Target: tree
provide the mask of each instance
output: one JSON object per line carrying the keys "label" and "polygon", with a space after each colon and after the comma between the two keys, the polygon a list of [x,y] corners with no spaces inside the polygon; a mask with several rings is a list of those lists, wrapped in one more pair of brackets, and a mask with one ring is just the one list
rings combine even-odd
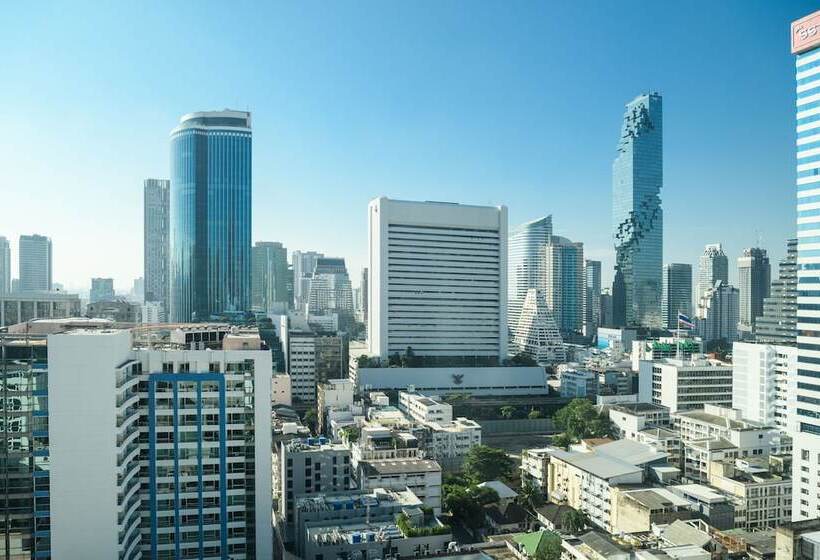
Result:
{"label": "tree", "polygon": [[412,367],[416,367],[418,360],[411,346],[407,346],[404,355],[401,356],[401,363],[402,367],[408,368]]}
{"label": "tree", "polygon": [[501,407],[499,411],[501,416],[506,419],[512,419],[517,409],[513,406],[507,405]]}
{"label": "tree", "polygon": [[522,485],[519,495],[519,502],[522,506],[527,507],[533,510],[544,504],[544,498],[539,487],[530,480],[526,479]]}
{"label": "tree", "polygon": [[546,538],[539,547],[535,555],[535,560],[560,560],[562,553],[562,541],[560,536],[554,534]]}
{"label": "tree", "polygon": [[532,357],[525,353],[521,352],[514,355],[509,361],[510,365],[515,366],[529,366],[531,367],[539,365]]}
{"label": "tree", "polygon": [[457,519],[466,527],[470,529],[477,529],[483,526],[484,522],[484,511],[482,506],[476,501],[466,487],[446,485],[443,489],[445,494],[444,501],[444,507]]}
{"label": "tree", "polygon": [[483,445],[477,445],[470,449],[464,461],[463,470],[468,479],[476,483],[484,482],[492,480],[504,479],[508,479],[512,476],[515,463],[503,450]]}
{"label": "tree", "polygon": [[564,431],[566,435],[575,441],[590,437],[605,437],[610,435],[612,428],[611,422],[607,416],[598,412],[592,403],[588,400],[579,398],[573,400],[554,415],[554,421],[556,426]]}
{"label": "tree", "polygon": [[530,419],[537,419],[541,418],[542,414],[541,414],[540,410],[532,408],[534,409],[530,410],[527,416]]}
{"label": "tree", "polygon": [[401,358],[398,352],[393,353],[389,358],[389,362],[388,363],[389,367],[397,367],[401,366]]}
{"label": "tree", "polygon": [[366,355],[361,355],[356,358],[358,368],[365,368],[372,367],[372,363],[370,357]]}
{"label": "tree", "polygon": [[581,533],[589,526],[590,520],[585,512],[576,510],[572,510],[565,513],[563,520],[565,528],[572,534],[576,535]]}
{"label": "tree", "polygon": [[317,411],[311,408],[306,411],[303,416],[303,422],[311,431],[315,434],[318,427],[318,420]]}
{"label": "tree", "polygon": [[573,442],[572,438],[571,438],[565,433],[554,435],[552,439],[552,443],[554,446],[567,450]]}

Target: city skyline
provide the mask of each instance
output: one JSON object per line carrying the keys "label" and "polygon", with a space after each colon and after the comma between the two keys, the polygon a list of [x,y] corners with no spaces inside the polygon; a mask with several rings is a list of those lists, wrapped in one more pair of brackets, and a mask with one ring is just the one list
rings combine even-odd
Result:
{"label": "city skyline", "polygon": [[[366,263],[366,206],[376,196],[508,206],[511,226],[552,214],[556,231],[584,243],[586,257],[602,261],[602,285],[610,285],[615,257],[610,235],[610,171],[624,104],[642,92],[656,89],[665,96],[664,262],[695,263],[703,244],[721,242],[732,259],[746,247],[762,245],[776,262],[783,256],[784,240],[794,236],[794,208],[783,195],[793,179],[789,110],[793,107],[788,40],[782,27],[812,8],[808,2],[762,6],[728,2],[716,5],[701,3],[665,11],[647,4],[627,15],[614,7],[595,5],[602,17],[587,22],[588,32],[607,45],[608,55],[590,46],[582,35],[558,28],[554,21],[576,20],[591,6],[527,6],[503,15],[490,4],[477,5],[472,23],[461,21],[459,7],[436,6],[437,19],[405,6],[366,6],[361,11],[330,8],[328,15],[310,7],[269,7],[273,39],[255,39],[242,47],[228,35],[194,48],[169,37],[146,50],[144,42],[111,35],[118,21],[166,36],[179,8],[169,7],[146,14],[116,14],[104,7],[63,15],[58,8],[9,8],[21,26],[6,31],[0,43],[15,42],[3,53],[18,82],[0,94],[1,112],[14,140],[0,157],[13,188],[7,202],[14,210],[0,232],[10,240],[15,278],[18,235],[37,232],[55,240],[54,280],[74,291],[87,289],[93,276],[114,277],[117,291],[126,291],[141,272],[143,179],[169,177],[168,133],[182,113],[228,107],[252,111],[255,132],[253,241],[279,241],[290,250],[313,250],[346,259],[353,278]],[[697,201],[721,190],[735,198],[726,218],[735,228],[717,218],[727,207],[698,205],[699,223],[689,230]],[[230,69],[231,85],[221,84],[201,72],[210,56],[218,64],[237,57],[243,62]],[[639,45],[641,41],[687,45],[645,59],[620,56]],[[153,66],[161,77],[178,70],[180,78],[156,92],[136,83]],[[285,208],[310,208],[314,220],[339,225],[331,237]],[[61,53],[66,34],[65,17],[77,18],[74,33],[86,37]],[[45,121],[54,122],[59,114],[76,138],[65,144]],[[556,79],[584,53],[590,68],[558,83]],[[213,27],[217,14],[213,4],[192,15],[206,30]],[[62,99],[27,93],[48,81],[48,91],[64,89]],[[752,86],[757,92],[753,103],[734,94]],[[685,34],[694,19],[703,29],[697,38]],[[350,75],[353,64],[361,64],[368,79]],[[384,47],[373,54],[361,32]],[[39,205],[42,200],[65,200],[71,204]],[[27,218],[36,211],[43,214],[36,226]],[[99,47],[102,41],[115,45],[112,54]],[[280,49],[292,55],[257,56]],[[127,56],[134,68],[114,63]],[[33,155],[49,152],[48,165]],[[79,62],[87,53],[97,64]],[[486,34],[497,24],[499,37]],[[711,22],[699,17],[708,8]],[[744,118],[753,109],[754,123]],[[757,196],[739,196],[744,189]]]}

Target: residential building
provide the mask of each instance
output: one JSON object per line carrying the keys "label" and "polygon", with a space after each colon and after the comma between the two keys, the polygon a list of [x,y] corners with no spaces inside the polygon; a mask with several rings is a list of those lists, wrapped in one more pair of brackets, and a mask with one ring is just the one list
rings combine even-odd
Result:
{"label": "residential building", "polygon": [[252,262],[251,279],[251,304],[253,309],[269,314],[279,314],[286,313],[291,305],[290,295],[288,291],[288,264],[286,248],[279,242],[256,242],[251,251]]}
{"label": "residential building", "polygon": [[369,316],[368,335],[371,355],[384,358],[412,347],[415,354],[426,365],[451,365],[494,366],[507,357],[508,338],[506,305],[507,281],[507,207],[470,206],[450,203],[401,201],[380,197],[369,204]]}
{"label": "residential building", "polygon": [[147,301],[142,305],[141,312],[141,322],[145,324],[155,324],[167,322],[167,318],[166,311],[161,302],[157,301]]}
{"label": "residential building", "polygon": [[101,559],[153,557],[262,558],[272,557],[271,502],[271,430],[254,430],[254,426],[270,425],[270,353],[262,350],[258,336],[250,334],[226,335],[221,351],[196,351],[144,346],[129,331],[106,328],[73,330],[48,336],[48,412],[50,527],[52,557]]}
{"label": "residential building", "polygon": [[33,293],[14,292],[6,294],[0,294],[0,328],[37,319],[58,319],[83,316],[79,295],[60,292],[39,292]]}
{"label": "residential building", "polygon": [[713,360],[708,360],[701,357],[694,357],[689,360],[667,359],[640,362],[639,379],[639,401],[665,406],[672,413],[688,410],[699,409],[709,404],[731,407],[732,401],[733,376],[732,367]]}
{"label": "residential building", "polygon": [[307,299],[309,295],[310,281],[316,262],[320,258],[324,258],[325,254],[312,251],[303,251],[297,250],[292,252],[293,287],[294,307],[297,311],[304,311],[307,304]]}
{"label": "residential building", "polygon": [[820,19],[820,10],[791,23],[792,53],[796,55],[797,181],[797,221],[798,243],[797,271],[798,279],[797,312],[797,336],[798,352],[796,430],[794,437],[794,481],[793,520],[798,521],[820,517],[820,448],[820,335],[820,290],[813,288],[820,280],[820,206],[815,198],[820,192],[820,163],[814,150],[820,145],[820,113],[816,108],[820,85],[818,70],[820,58],[820,35],[816,32]]}
{"label": "residential building", "polygon": [[428,397],[421,394],[410,392],[399,392],[399,409],[414,421],[422,424],[432,422],[447,423],[453,421],[452,405],[436,397]]}
{"label": "residential building", "polygon": [[610,532],[614,534],[648,533],[653,529],[653,525],[668,524],[676,520],[687,520],[692,518],[689,501],[664,488],[653,488],[623,489],[616,487],[612,491],[611,525]]}
{"label": "residential building", "polygon": [[352,477],[350,449],[340,444],[333,444],[321,436],[320,438],[297,439],[282,443],[278,455],[280,478],[282,487],[277,514],[281,516],[281,537],[285,543],[293,542],[299,533],[296,529],[297,520],[296,515],[297,504],[301,498],[316,496],[322,497],[344,492],[350,490]]}
{"label": "residential building", "polygon": [[170,283],[169,262],[170,256],[170,179],[144,179],[144,248],[144,301],[161,303],[166,313],[169,309]]}
{"label": "residential building", "polygon": [[734,342],[732,350],[733,384],[732,408],[740,410],[743,418],[775,427],[785,432],[794,428],[791,423],[794,419],[797,385],[797,348],[792,346],[781,346]]}
{"label": "residential building", "polygon": [[552,235],[548,239],[543,255],[544,295],[547,304],[561,332],[569,334],[581,334],[584,322],[584,304],[585,294],[583,244],[579,242],[573,242],[564,237]]}
{"label": "residential building", "polygon": [[548,481],[550,454],[556,448],[548,447],[546,448],[538,448],[524,449],[521,454],[521,466],[520,466],[522,485],[528,483],[534,485],[542,494],[546,495],[549,486]]}
{"label": "residential building", "polygon": [[701,409],[673,412],[672,417],[673,424],[679,432],[684,444],[684,476],[690,481],[707,483],[712,469],[712,463],[723,459],[757,457],[765,457],[792,452],[792,439],[775,428],[742,418],[739,410],[722,406],[706,405]]}
{"label": "residential building", "polygon": [[601,326],[601,261],[586,259],[584,269],[585,278],[584,299],[584,336],[593,336],[596,331],[598,326]]}
{"label": "residential building", "polygon": [[299,316],[283,316],[280,330],[285,358],[285,370],[291,376],[292,396],[296,408],[311,407],[316,401],[316,342],[317,336]]}
{"label": "residential building", "polygon": [[422,502],[424,507],[431,508],[435,514],[442,514],[442,468],[435,460],[416,458],[398,458],[379,460],[363,460],[358,462],[356,479],[360,490],[373,490],[380,488],[396,491],[411,490]]}
{"label": "residential building", "polygon": [[771,286],[771,267],[766,250],[759,248],[746,248],[738,259],[739,317],[739,323],[738,327],[741,332],[741,337],[747,339],[753,337],[756,319],[763,314],[763,303],[765,298],[769,297]]}
{"label": "residential building", "polygon": [[617,435],[621,439],[637,440],[639,432],[649,428],[671,427],[669,409],[665,406],[644,402],[638,403],[624,403],[611,406],[608,413],[610,420],[617,431]]}
{"label": "residential building", "polygon": [[599,375],[597,372],[584,369],[577,369],[578,364],[567,364],[559,366],[560,393],[562,397],[569,398],[594,398],[599,392]]}
{"label": "residential building", "polygon": [[18,248],[19,256],[19,292],[42,292],[51,291],[53,282],[52,256],[52,243],[50,238],[33,233],[33,235],[20,235]]}
{"label": "residential building", "polygon": [[525,299],[528,295],[530,289],[544,289],[544,276],[542,270],[544,248],[552,234],[552,216],[545,216],[540,218],[524,223],[512,229],[509,236],[508,247],[509,254],[508,263],[507,301],[508,305],[508,324],[511,338],[521,337],[518,326]]}
{"label": "residential building", "polygon": [[755,322],[755,340],[761,343],[796,346],[797,286],[797,239],[789,239],[787,243],[787,254],[779,263],[778,280],[772,282],[769,297],[764,299],[762,314]]}
{"label": "residential building", "polygon": [[541,365],[546,365],[563,361],[566,355],[564,344],[557,324],[547,304],[543,290],[531,288],[525,297],[511,343],[514,352],[525,354]]}
{"label": "residential building", "polygon": [[666,487],[671,491],[687,500],[696,517],[704,520],[714,528],[720,530],[731,529],[735,527],[734,516],[734,506],[727,495],[703,484],[680,484]]}
{"label": "residential building", "polygon": [[661,315],[663,246],[663,214],[661,206],[660,192],[663,185],[663,135],[662,96],[657,93],[641,94],[626,105],[616,157],[613,164],[613,236],[616,253],[616,280],[613,295],[614,325],[662,327],[663,323]]}
{"label": "residential building", "polygon": [[820,549],[820,517],[807,520],[787,522],[776,529],[776,551],[775,560],[813,560]]}
{"label": "residential building", "polygon": [[699,257],[698,277],[696,289],[696,301],[699,302],[705,295],[706,291],[714,287],[716,282],[720,281],[724,284],[728,284],[728,259],[720,243],[706,245],[703,254]]}
{"label": "residential building", "polygon": [[91,287],[89,299],[90,304],[105,301],[113,301],[115,298],[115,293],[112,278],[91,278]]}
{"label": "residential building", "polygon": [[699,301],[697,328],[698,335],[706,342],[718,341],[722,340],[730,342],[738,339],[739,303],[739,289],[718,280],[713,287],[705,290],[702,297]]}
{"label": "residential building", "polygon": [[323,383],[317,385],[317,399],[318,431],[323,434],[327,432],[328,427],[326,417],[329,411],[335,409],[350,409],[354,403],[354,386],[352,382],[347,379],[330,379]]}
{"label": "residential building", "polygon": [[663,265],[663,282],[662,313],[664,321],[664,326],[668,329],[678,329],[680,326],[678,322],[678,314],[681,313],[691,318],[693,313],[692,304],[692,268],[690,264],[676,263]]}
{"label": "residential building", "polygon": [[171,131],[170,254],[170,317],[172,322],[188,322],[207,319],[216,313],[249,311],[251,300],[251,199],[252,195],[251,156],[252,145],[251,116],[249,112],[224,110],[220,111],[191,113],[183,116],[178,126]]}
{"label": "residential building", "polygon": [[11,281],[11,253],[9,240],[5,236],[0,236],[0,295],[2,295],[10,293],[12,288]]}
{"label": "residential building", "polygon": [[712,463],[708,481],[710,485],[728,496],[734,505],[735,527],[750,530],[774,529],[791,519],[792,503],[791,457],[770,457],[742,459],[729,458]]}

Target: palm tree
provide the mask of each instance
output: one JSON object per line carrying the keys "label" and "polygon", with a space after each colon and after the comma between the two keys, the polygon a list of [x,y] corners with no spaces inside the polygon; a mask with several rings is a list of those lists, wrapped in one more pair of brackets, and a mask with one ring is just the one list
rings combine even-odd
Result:
{"label": "palm tree", "polygon": [[515,407],[508,405],[507,405],[500,408],[500,415],[506,419],[511,419],[513,416],[515,412]]}
{"label": "palm tree", "polygon": [[566,528],[571,534],[579,534],[585,530],[589,525],[590,521],[588,516],[585,512],[577,510],[571,510],[565,514],[563,521]]}

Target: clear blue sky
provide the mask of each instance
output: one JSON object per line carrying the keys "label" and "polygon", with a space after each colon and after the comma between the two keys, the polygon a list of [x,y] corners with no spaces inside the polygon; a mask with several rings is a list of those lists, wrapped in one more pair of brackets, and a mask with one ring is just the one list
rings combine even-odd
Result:
{"label": "clear blue sky", "polygon": [[122,291],[142,272],[142,179],[168,176],[168,134],[185,112],[229,107],[252,110],[254,133],[254,240],[280,240],[290,249],[317,250],[347,258],[355,283],[366,254],[366,204],[376,196],[508,205],[511,224],[552,213],[556,232],[585,243],[588,257],[604,260],[605,279],[611,278],[611,170],[624,104],[641,91],[658,90],[664,95],[665,181],[662,197],[665,216],[665,262],[695,262],[705,243],[724,242],[731,259],[762,236],[763,246],[780,259],[786,238],[794,235],[794,63],[789,51],[789,22],[818,8],[816,2],[738,1],[668,2],[495,2],[425,1],[242,3],[179,2],[5,3],[0,21],[0,170],[0,234],[13,238],[14,261],[18,235],[35,232],[53,237],[56,281],[86,289],[92,276],[113,276]]}

